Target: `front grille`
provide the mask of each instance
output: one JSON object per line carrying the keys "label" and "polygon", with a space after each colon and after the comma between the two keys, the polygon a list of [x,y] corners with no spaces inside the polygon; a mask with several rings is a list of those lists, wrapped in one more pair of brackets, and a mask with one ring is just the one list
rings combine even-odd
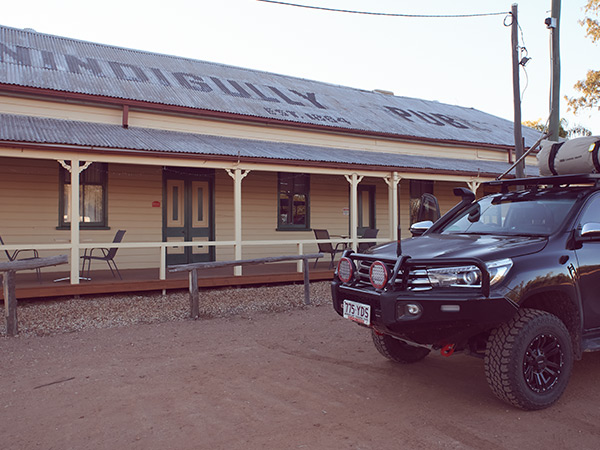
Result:
{"label": "front grille", "polygon": [[[410,291],[421,291],[428,290],[432,288],[425,269],[416,269],[409,272],[406,289]],[[357,276],[359,284],[362,284],[371,286],[369,271],[371,264],[377,260],[375,259],[363,259],[359,260],[355,260],[358,276]],[[398,290],[402,288],[403,276],[401,271],[396,278],[394,288]],[[391,274],[393,272],[395,262],[385,261],[378,260],[385,264]]]}

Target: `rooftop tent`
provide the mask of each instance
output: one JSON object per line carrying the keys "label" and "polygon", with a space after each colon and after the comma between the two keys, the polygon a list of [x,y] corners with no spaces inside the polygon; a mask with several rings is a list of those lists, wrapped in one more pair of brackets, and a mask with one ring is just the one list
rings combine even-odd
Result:
{"label": "rooftop tent", "polygon": [[600,146],[600,136],[587,136],[569,140],[562,142],[556,142],[545,140],[541,142],[541,151],[537,154],[540,176],[563,175],[586,173],[600,173],[600,160],[599,156]]}

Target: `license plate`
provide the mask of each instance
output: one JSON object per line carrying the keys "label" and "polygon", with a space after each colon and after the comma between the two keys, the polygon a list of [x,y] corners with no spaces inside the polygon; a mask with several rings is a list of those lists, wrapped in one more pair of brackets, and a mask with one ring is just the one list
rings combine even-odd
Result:
{"label": "license plate", "polygon": [[365,325],[370,325],[370,305],[367,305],[360,303],[347,300],[344,300],[343,305],[343,317]]}

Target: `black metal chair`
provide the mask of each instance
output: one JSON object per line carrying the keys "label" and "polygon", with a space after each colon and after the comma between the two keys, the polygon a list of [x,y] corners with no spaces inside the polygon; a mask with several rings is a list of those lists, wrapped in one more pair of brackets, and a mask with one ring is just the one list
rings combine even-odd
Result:
{"label": "black metal chair", "polygon": [[[327,253],[331,255],[330,269],[333,267],[335,255],[338,253],[342,253],[346,248],[346,243],[341,242],[336,244],[334,248],[331,242],[318,242],[319,253]],[[328,230],[324,229],[313,229],[315,236],[317,240],[324,240],[331,239]],[[315,261],[314,267],[316,268],[319,257]]]}
{"label": "black metal chair", "polygon": [[[115,272],[122,281],[122,277],[116,264],[114,258],[119,248],[114,247],[112,248],[91,248],[88,255],[88,249],[85,250],[84,255],[80,257],[83,261],[82,268],[82,273],[85,272],[85,266],[87,261],[87,278],[89,278],[92,260],[105,261],[108,265],[114,278],[116,277]],[[126,230],[118,230],[113,240],[113,243],[120,243],[122,240]],[[93,253],[96,250],[101,251],[103,256],[94,256]]]}
{"label": "black metal chair", "polygon": [[[376,238],[378,233],[378,229],[369,228],[364,231],[364,232],[361,238]],[[368,249],[369,248],[376,244],[376,242],[360,242],[358,246],[358,253],[362,253]]]}
{"label": "black metal chair", "polygon": [[[31,260],[40,258],[37,249],[18,249],[11,253],[7,250],[4,251],[9,261],[26,260]],[[32,252],[33,256],[25,258],[20,258],[19,255],[22,252]],[[35,268],[38,282],[41,282],[41,268]],[[3,241],[0,235],[0,245],[6,245]]]}

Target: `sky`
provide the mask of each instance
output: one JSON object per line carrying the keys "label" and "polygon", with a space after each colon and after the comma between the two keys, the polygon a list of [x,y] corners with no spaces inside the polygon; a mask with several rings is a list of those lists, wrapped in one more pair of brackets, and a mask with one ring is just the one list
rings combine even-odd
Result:
{"label": "sky", "polygon": [[[0,24],[16,28],[31,28],[40,32],[88,41],[191,58],[298,77],[367,90],[384,89],[400,96],[419,98],[474,108],[512,121],[514,117],[511,54],[511,33],[506,14],[472,18],[413,18],[361,15],[301,8],[252,0],[110,0],[94,2],[82,0],[26,0],[3,4]],[[522,31],[520,45],[526,48],[528,57],[532,58],[520,73],[522,97],[522,119],[547,121],[549,113],[550,78],[550,33],[543,21],[550,13],[552,0],[523,0],[518,6],[518,21]],[[584,17],[583,7],[588,0],[563,0],[560,21],[561,96],[578,96],[573,85],[591,69],[600,70],[600,44],[593,44],[577,21]],[[291,3],[349,10],[405,14],[445,15],[508,12],[513,4],[509,1],[485,0],[286,0]],[[560,112],[570,126],[583,125],[596,135],[600,135],[600,112],[587,109],[576,116],[567,110],[566,100],[561,99]]]}

